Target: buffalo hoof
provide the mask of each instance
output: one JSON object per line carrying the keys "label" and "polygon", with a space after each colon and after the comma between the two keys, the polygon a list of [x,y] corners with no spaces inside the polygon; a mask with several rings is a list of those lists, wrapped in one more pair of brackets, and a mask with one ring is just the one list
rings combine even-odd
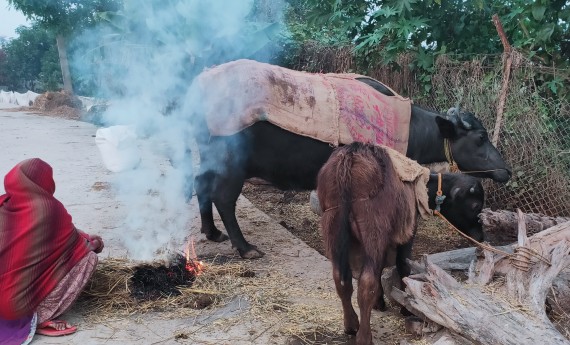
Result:
{"label": "buffalo hoof", "polygon": [[228,236],[224,234],[220,231],[216,229],[215,231],[211,231],[207,232],[202,231],[202,233],[206,233],[206,238],[211,241],[216,242],[222,242],[228,240],[229,238]]}
{"label": "buffalo hoof", "polygon": [[257,259],[261,258],[266,254],[254,246],[250,246],[249,249],[243,250],[238,250],[240,254],[240,256],[244,259]]}

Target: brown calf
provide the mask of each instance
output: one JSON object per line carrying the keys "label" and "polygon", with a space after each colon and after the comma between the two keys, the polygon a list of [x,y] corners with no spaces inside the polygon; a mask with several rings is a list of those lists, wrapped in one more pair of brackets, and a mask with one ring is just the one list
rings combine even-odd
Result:
{"label": "brown calf", "polygon": [[[394,169],[391,159],[383,148],[355,142],[337,149],[318,173],[317,192],[323,214],[321,220],[321,228],[327,254],[333,264],[333,279],[343,307],[345,333],[356,334],[356,344],[372,344],[370,318],[373,307],[383,310],[385,306],[380,278],[389,253],[397,253],[396,264],[401,277],[409,276],[409,267],[404,259],[410,256],[417,220],[416,197],[413,184],[402,182]],[[451,217],[449,221],[482,239],[482,230],[476,219],[483,203],[483,190],[480,182],[472,177],[459,174],[444,174],[444,180],[447,185],[444,191],[453,202],[442,207],[442,214]],[[360,308],[360,323],[351,303],[353,275],[358,282],[357,300]],[[437,177],[430,176],[429,188],[430,208],[434,207],[435,190],[433,184],[437,184]]]}

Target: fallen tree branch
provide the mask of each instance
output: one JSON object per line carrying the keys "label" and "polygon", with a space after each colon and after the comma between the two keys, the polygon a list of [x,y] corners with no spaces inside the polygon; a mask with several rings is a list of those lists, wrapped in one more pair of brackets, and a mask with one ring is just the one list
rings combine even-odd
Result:
{"label": "fallen tree branch", "polygon": [[[410,310],[447,328],[473,341],[483,344],[555,344],[570,344],[551,323],[545,312],[545,301],[554,280],[563,268],[570,264],[570,222],[560,224],[529,238],[525,237],[525,222],[521,220],[519,244],[513,248],[524,247],[523,251],[517,249],[515,257],[486,252],[483,259],[472,265],[468,284],[461,283],[435,264],[427,257],[423,266],[425,272],[405,278],[406,292],[393,288],[391,296]],[[537,252],[529,257],[519,253],[528,252]],[[469,254],[475,256],[474,249]],[[494,279],[498,274],[500,278]]]}
{"label": "fallen tree branch", "polygon": [[[492,243],[511,243],[517,241],[517,213],[504,210],[493,211],[489,209],[483,209],[480,218],[488,241]],[[525,216],[529,236],[535,234],[553,226],[570,221],[569,217],[551,217],[534,213],[527,213]]]}

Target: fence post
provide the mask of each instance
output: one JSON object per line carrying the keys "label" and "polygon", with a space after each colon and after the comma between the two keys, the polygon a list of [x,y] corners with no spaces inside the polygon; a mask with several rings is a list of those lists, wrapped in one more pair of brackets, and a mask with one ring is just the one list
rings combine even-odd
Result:
{"label": "fence post", "polygon": [[498,140],[503,119],[503,113],[507,95],[510,76],[511,67],[512,63],[512,50],[505,33],[503,27],[497,14],[495,14],[491,17],[504,47],[504,53],[506,56],[506,60],[505,65],[503,71],[503,79],[499,101],[497,105],[497,115],[494,129],[493,134],[492,142],[494,146],[497,146]]}

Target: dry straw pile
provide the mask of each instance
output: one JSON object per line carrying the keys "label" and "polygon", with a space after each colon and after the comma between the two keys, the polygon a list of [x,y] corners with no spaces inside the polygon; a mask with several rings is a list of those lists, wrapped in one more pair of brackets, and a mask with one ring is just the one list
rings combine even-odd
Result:
{"label": "dry straw pile", "polygon": [[[297,279],[281,275],[279,267],[253,271],[249,262],[238,260],[221,263],[217,260],[206,261],[204,273],[198,275],[191,287],[179,287],[180,294],[153,300],[138,300],[132,296],[132,285],[130,280],[138,264],[124,259],[107,258],[100,262],[90,282],[78,300],[78,309],[82,311],[90,323],[103,323],[113,320],[155,312],[166,318],[175,318],[193,316],[211,312],[240,299],[240,313],[217,321],[212,327],[229,327],[243,323],[244,319],[260,325],[259,337],[263,334],[278,334],[286,336],[302,344],[307,344],[324,341],[332,344],[347,341],[342,330],[342,312],[335,291],[314,286],[308,287]],[[393,325],[394,337],[402,337],[404,330],[398,316],[382,316],[384,325]],[[205,328],[199,332],[206,332]]]}

